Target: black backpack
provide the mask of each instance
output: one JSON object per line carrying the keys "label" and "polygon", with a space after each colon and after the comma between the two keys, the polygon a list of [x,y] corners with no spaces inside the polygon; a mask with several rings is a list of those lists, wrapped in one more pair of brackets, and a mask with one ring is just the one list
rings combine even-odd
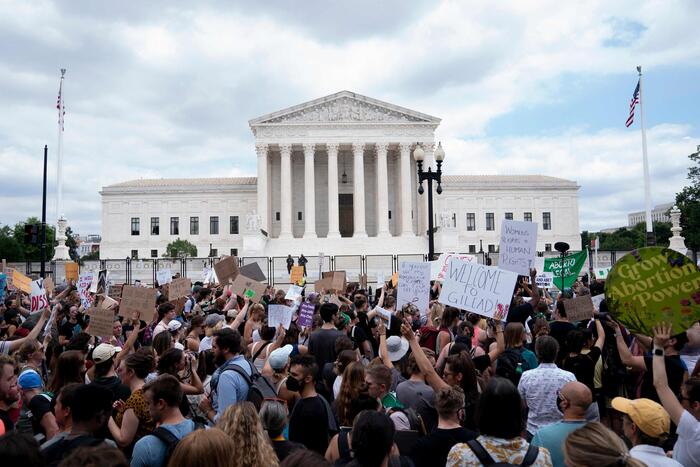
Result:
{"label": "black backpack", "polygon": [[[258,411],[260,410],[262,403],[265,399],[273,398],[277,398],[277,392],[274,386],[265,376],[261,375],[255,366],[250,362],[246,360],[251,369],[251,375],[248,375],[241,366],[235,363],[225,364],[219,373],[219,377],[224,371],[234,371],[240,375],[244,380],[249,388],[246,400],[253,403]],[[212,378],[210,384],[212,394],[217,391],[219,378]]]}
{"label": "black backpack", "polygon": [[509,348],[504,351],[496,360],[496,375],[502,377],[509,379],[513,384],[517,386],[519,382],[523,372],[530,369],[529,366],[523,357],[523,349]]}
{"label": "black backpack", "polygon": [[400,408],[392,408],[386,412],[390,415],[393,413],[400,412],[406,415],[409,422],[410,430],[418,432],[419,436],[424,436],[428,434],[426,427],[421,415],[417,411],[412,408]]}
{"label": "black backpack", "polygon": [[[150,433],[161,441],[166,447],[166,454],[162,465],[167,465],[169,460],[178,444],[181,438],[176,437],[171,431],[163,427],[158,427]],[[204,429],[205,425],[199,422],[194,422],[195,427],[193,431]]]}
{"label": "black backpack", "polygon": [[539,448],[532,444],[530,444],[525,456],[520,464],[516,464],[496,462],[493,458],[477,440],[470,440],[466,442],[470,448],[484,467],[490,466],[499,467],[512,467],[521,466],[526,467],[532,465],[537,459],[539,452]]}

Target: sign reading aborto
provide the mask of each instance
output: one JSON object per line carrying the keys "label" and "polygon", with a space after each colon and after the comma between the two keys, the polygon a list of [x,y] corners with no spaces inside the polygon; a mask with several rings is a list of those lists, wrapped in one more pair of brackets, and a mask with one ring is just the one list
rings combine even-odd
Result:
{"label": "sign reading aborto", "polygon": [[499,268],[518,273],[516,274],[527,276],[534,263],[534,259],[536,255],[537,228],[538,224],[533,222],[518,221],[503,219],[501,226],[501,233],[499,253]]}

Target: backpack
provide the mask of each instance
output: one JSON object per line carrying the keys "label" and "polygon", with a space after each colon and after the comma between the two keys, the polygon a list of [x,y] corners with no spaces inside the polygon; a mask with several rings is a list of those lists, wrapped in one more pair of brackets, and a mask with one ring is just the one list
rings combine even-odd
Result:
{"label": "backpack", "polygon": [[467,444],[476,456],[483,466],[512,467],[521,466],[526,467],[532,465],[537,459],[539,452],[539,448],[532,444],[530,444],[525,456],[520,464],[516,464],[496,462],[492,457],[476,439],[467,441]]}
{"label": "backpack", "polygon": [[[167,465],[169,460],[178,444],[181,439],[176,436],[169,430],[161,426],[153,430],[150,434],[154,436],[163,443],[166,447],[166,452],[163,464],[161,465]],[[194,431],[201,429],[204,429],[205,425],[199,422],[194,422]]]}
{"label": "backpack", "polygon": [[410,430],[415,431],[420,435],[418,436],[424,436],[428,434],[427,430],[421,415],[413,408],[392,408],[387,412],[389,415],[393,413],[400,412],[406,415],[409,422]]}
{"label": "backpack", "polygon": [[[240,375],[244,380],[249,388],[246,400],[253,403],[258,411],[260,410],[263,400],[267,398],[277,398],[277,392],[274,386],[266,377],[262,375],[252,363],[246,360],[251,369],[251,373],[250,377],[241,366],[235,363],[225,364],[219,373],[219,377],[224,371],[234,371]],[[212,378],[210,384],[212,394],[217,391],[219,378]]]}
{"label": "backpack", "polygon": [[424,326],[419,329],[420,334],[419,343],[421,347],[427,348],[433,350],[438,354],[439,354],[437,347],[438,347],[438,337],[441,330],[430,327]]}
{"label": "backpack", "polygon": [[496,360],[496,375],[502,377],[507,378],[517,386],[519,382],[523,372],[530,369],[528,364],[523,357],[523,349],[510,348],[505,350]]}

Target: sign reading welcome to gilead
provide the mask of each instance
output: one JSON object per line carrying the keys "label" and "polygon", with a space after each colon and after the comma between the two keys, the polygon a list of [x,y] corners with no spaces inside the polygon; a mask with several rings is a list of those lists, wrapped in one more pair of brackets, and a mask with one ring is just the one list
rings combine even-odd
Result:
{"label": "sign reading welcome to gilead", "polygon": [[700,317],[700,271],[690,259],[670,249],[659,247],[649,247],[636,250],[618,260],[606,278],[605,297],[607,305],[617,320],[630,329],[648,335],[653,335],[652,327],[663,321],[672,323],[674,334],[680,333],[691,327]]}
{"label": "sign reading welcome to gilead", "polygon": [[453,257],[449,263],[439,300],[440,303],[473,312],[486,317],[498,319],[506,319],[515,285],[518,277],[517,273],[475,263],[467,262]]}

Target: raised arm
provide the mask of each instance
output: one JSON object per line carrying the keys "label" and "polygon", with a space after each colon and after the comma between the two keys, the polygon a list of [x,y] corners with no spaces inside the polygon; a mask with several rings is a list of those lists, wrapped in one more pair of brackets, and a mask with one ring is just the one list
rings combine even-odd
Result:
{"label": "raised arm", "polygon": [[534,269],[530,269],[530,282],[532,286],[530,293],[531,297],[530,305],[532,306],[533,310],[535,310],[540,301],[541,297],[539,293],[539,288],[537,287],[536,280],[537,271],[533,268]]}
{"label": "raised arm", "polygon": [[[678,425],[684,409],[671,389],[668,384],[664,355],[657,356],[655,351],[652,358],[653,374],[653,382],[660,401],[674,423]],[[653,341],[654,349],[664,349],[666,342],[670,339],[671,335],[672,329],[670,324],[663,323],[653,329],[654,335]]]}
{"label": "raised arm", "polygon": [[494,322],[496,323],[495,327],[496,343],[496,347],[490,350],[488,354],[491,362],[495,362],[499,355],[505,351],[505,347],[504,332],[503,323],[499,320]]}
{"label": "raised arm", "polygon": [[605,341],[605,332],[602,324],[599,319],[594,320],[597,332],[597,338],[595,343],[594,346],[599,348],[602,351]]}
{"label": "raised arm", "polygon": [[426,379],[426,381],[436,392],[445,387],[449,386],[437,373],[424,353],[410,326],[404,323],[401,326],[402,335],[409,341],[410,347],[419,368]]}
{"label": "raised arm", "polygon": [[378,332],[380,337],[379,348],[379,353],[383,363],[390,369],[394,367],[392,362],[388,355],[388,352],[386,340],[386,327],[384,323],[383,319],[381,319],[378,328]]}
{"label": "raised arm", "polygon": [[126,341],[122,349],[119,353],[115,358],[115,367],[119,367],[118,366],[121,360],[127,356],[130,352],[138,336],[140,328],[140,313],[137,311],[132,314],[131,320],[134,324],[134,328],[129,336]]}
{"label": "raised arm", "polygon": [[45,308],[41,314],[40,318],[32,329],[26,337],[6,342],[9,346],[8,354],[16,350],[20,348],[23,343],[29,341],[37,339],[44,326],[44,325],[50,314],[50,308]]}
{"label": "raised arm", "polygon": [[644,360],[644,357],[632,355],[623,337],[619,324],[609,318],[607,324],[614,329],[617,347],[620,357],[622,363],[627,366],[639,371],[647,370]]}

